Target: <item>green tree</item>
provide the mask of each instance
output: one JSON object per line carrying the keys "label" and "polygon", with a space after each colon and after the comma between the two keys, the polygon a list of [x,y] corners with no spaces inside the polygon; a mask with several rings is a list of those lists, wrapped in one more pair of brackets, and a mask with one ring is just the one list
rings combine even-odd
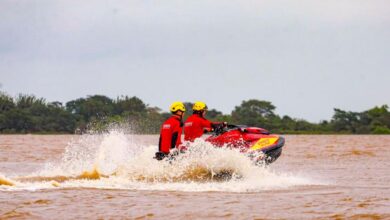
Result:
{"label": "green tree", "polygon": [[233,123],[239,124],[243,124],[251,126],[257,126],[266,128],[271,129],[275,128],[272,122],[278,120],[278,116],[274,113],[275,107],[271,102],[251,99],[253,100],[243,101],[240,106],[236,106],[232,114],[232,119]]}
{"label": "green tree", "polygon": [[372,132],[373,133],[377,134],[378,133],[386,133],[386,128],[389,129],[390,127],[390,112],[388,111],[388,107],[387,105],[383,105],[379,107],[377,107],[377,106],[369,110],[361,113],[365,115],[365,118],[367,118],[366,123],[369,127]]}
{"label": "green tree", "polygon": [[390,129],[388,127],[384,126],[378,126],[374,127],[374,128],[372,133],[375,134],[390,134]]}
{"label": "green tree", "polygon": [[17,108],[22,109],[26,109],[30,108],[34,106],[44,106],[46,103],[45,99],[41,98],[37,98],[37,97],[33,95],[29,95],[21,94],[16,98],[16,104]]}
{"label": "green tree", "polygon": [[0,92],[0,112],[3,112],[8,111],[14,108],[15,108],[15,106],[13,98],[9,96],[4,93]]}
{"label": "green tree", "polygon": [[220,120],[223,116],[223,113],[222,112],[215,109],[211,109],[207,111],[206,118],[207,118],[212,121],[219,121],[219,118]]}
{"label": "green tree", "polygon": [[359,113],[353,112],[348,111],[350,112],[345,111],[335,108],[334,110],[335,112],[333,116],[331,121],[332,125],[334,131],[339,132],[343,132],[356,133],[357,128],[359,123]]}
{"label": "green tree", "polygon": [[75,115],[80,121],[80,115],[83,119],[83,121],[87,122],[93,120],[94,120],[108,116],[112,115],[113,113],[114,108],[113,101],[109,98],[105,96],[99,95],[96,95],[92,96],[88,96],[86,99],[82,98],[72,101],[66,103],[66,110],[71,113]]}
{"label": "green tree", "polygon": [[114,114],[122,114],[125,112],[129,112],[126,114],[137,113],[141,113],[146,111],[147,105],[140,99],[134,96],[135,97],[131,97],[125,96],[123,97],[118,97],[116,101],[114,103]]}
{"label": "green tree", "polygon": [[281,132],[288,132],[295,131],[296,129],[296,121],[290,117],[286,115],[282,117],[280,123],[281,127],[280,127]]}

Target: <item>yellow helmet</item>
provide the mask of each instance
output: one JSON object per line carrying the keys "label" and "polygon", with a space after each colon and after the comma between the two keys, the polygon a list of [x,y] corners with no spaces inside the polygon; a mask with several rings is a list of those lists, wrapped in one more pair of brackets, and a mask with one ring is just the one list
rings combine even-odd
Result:
{"label": "yellow helmet", "polygon": [[192,111],[203,111],[208,109],[206,104],[204,102],[198,101],[196,102],[195,102],[192,109],[194,110]]}
{"label": "yellow helmet", "polygon": [[186,110],[184,104],[181,102],[173,102],[170,107],[170,111],[173,113],[178,112],[176,111],[180,111],[185,112]]}

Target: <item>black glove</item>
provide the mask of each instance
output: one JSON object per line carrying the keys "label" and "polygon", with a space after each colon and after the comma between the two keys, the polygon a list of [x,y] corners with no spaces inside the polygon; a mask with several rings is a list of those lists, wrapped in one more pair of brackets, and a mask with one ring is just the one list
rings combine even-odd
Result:
{"label": "black glove", "polygon": [[156,152],[155,155],[154,159],[161,160],[162,160],[168,155],[162,152]]}

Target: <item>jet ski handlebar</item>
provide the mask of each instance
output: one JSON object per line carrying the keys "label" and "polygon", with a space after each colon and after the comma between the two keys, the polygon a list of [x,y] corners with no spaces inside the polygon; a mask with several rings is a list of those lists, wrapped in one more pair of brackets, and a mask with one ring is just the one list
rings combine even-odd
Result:
{"label": "jet ski handlebar", "polygon": [[215,126],[213,132],[214,133],[213,135],[217,136],[222,134],[228,131],[235,130],[239,130],[240,132],[247,133],[256,133],[265,134],[269,134],[271,133],[267,130],[262,128],[253,127],[249,127],[245,125],[237,125],[231,124],[223,123]]}
{"label": "jet ski handlebar", "polygon": [[216,136],[221,134],[225,132],[230,130],[241,129],[240,126],[226,123],[225,121],[224,123],[222,123],[215,125],[213,132]]}

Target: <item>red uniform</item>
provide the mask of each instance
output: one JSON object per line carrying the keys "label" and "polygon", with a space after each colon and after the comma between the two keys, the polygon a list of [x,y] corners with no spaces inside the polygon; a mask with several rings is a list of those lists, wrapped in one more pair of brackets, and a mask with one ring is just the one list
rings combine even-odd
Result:
{"label": "red uniform", "polygon": [[212,130],[213,123],[197,114],[194,114],[189,117],[188,118],[184,124],[184,140],[187,141],[193,141],[197,138],[201,137],[203,135],[204,131],[205,130],[209,131]]}
{"label": "red uniform", "polygon": [[159,144],[159,151],[165,154],[169,154],[170,153],[170,149],[177,147],[181,145],[182,123],[180,116],[174,115],[173,115],[164,122],[161,128]]}

